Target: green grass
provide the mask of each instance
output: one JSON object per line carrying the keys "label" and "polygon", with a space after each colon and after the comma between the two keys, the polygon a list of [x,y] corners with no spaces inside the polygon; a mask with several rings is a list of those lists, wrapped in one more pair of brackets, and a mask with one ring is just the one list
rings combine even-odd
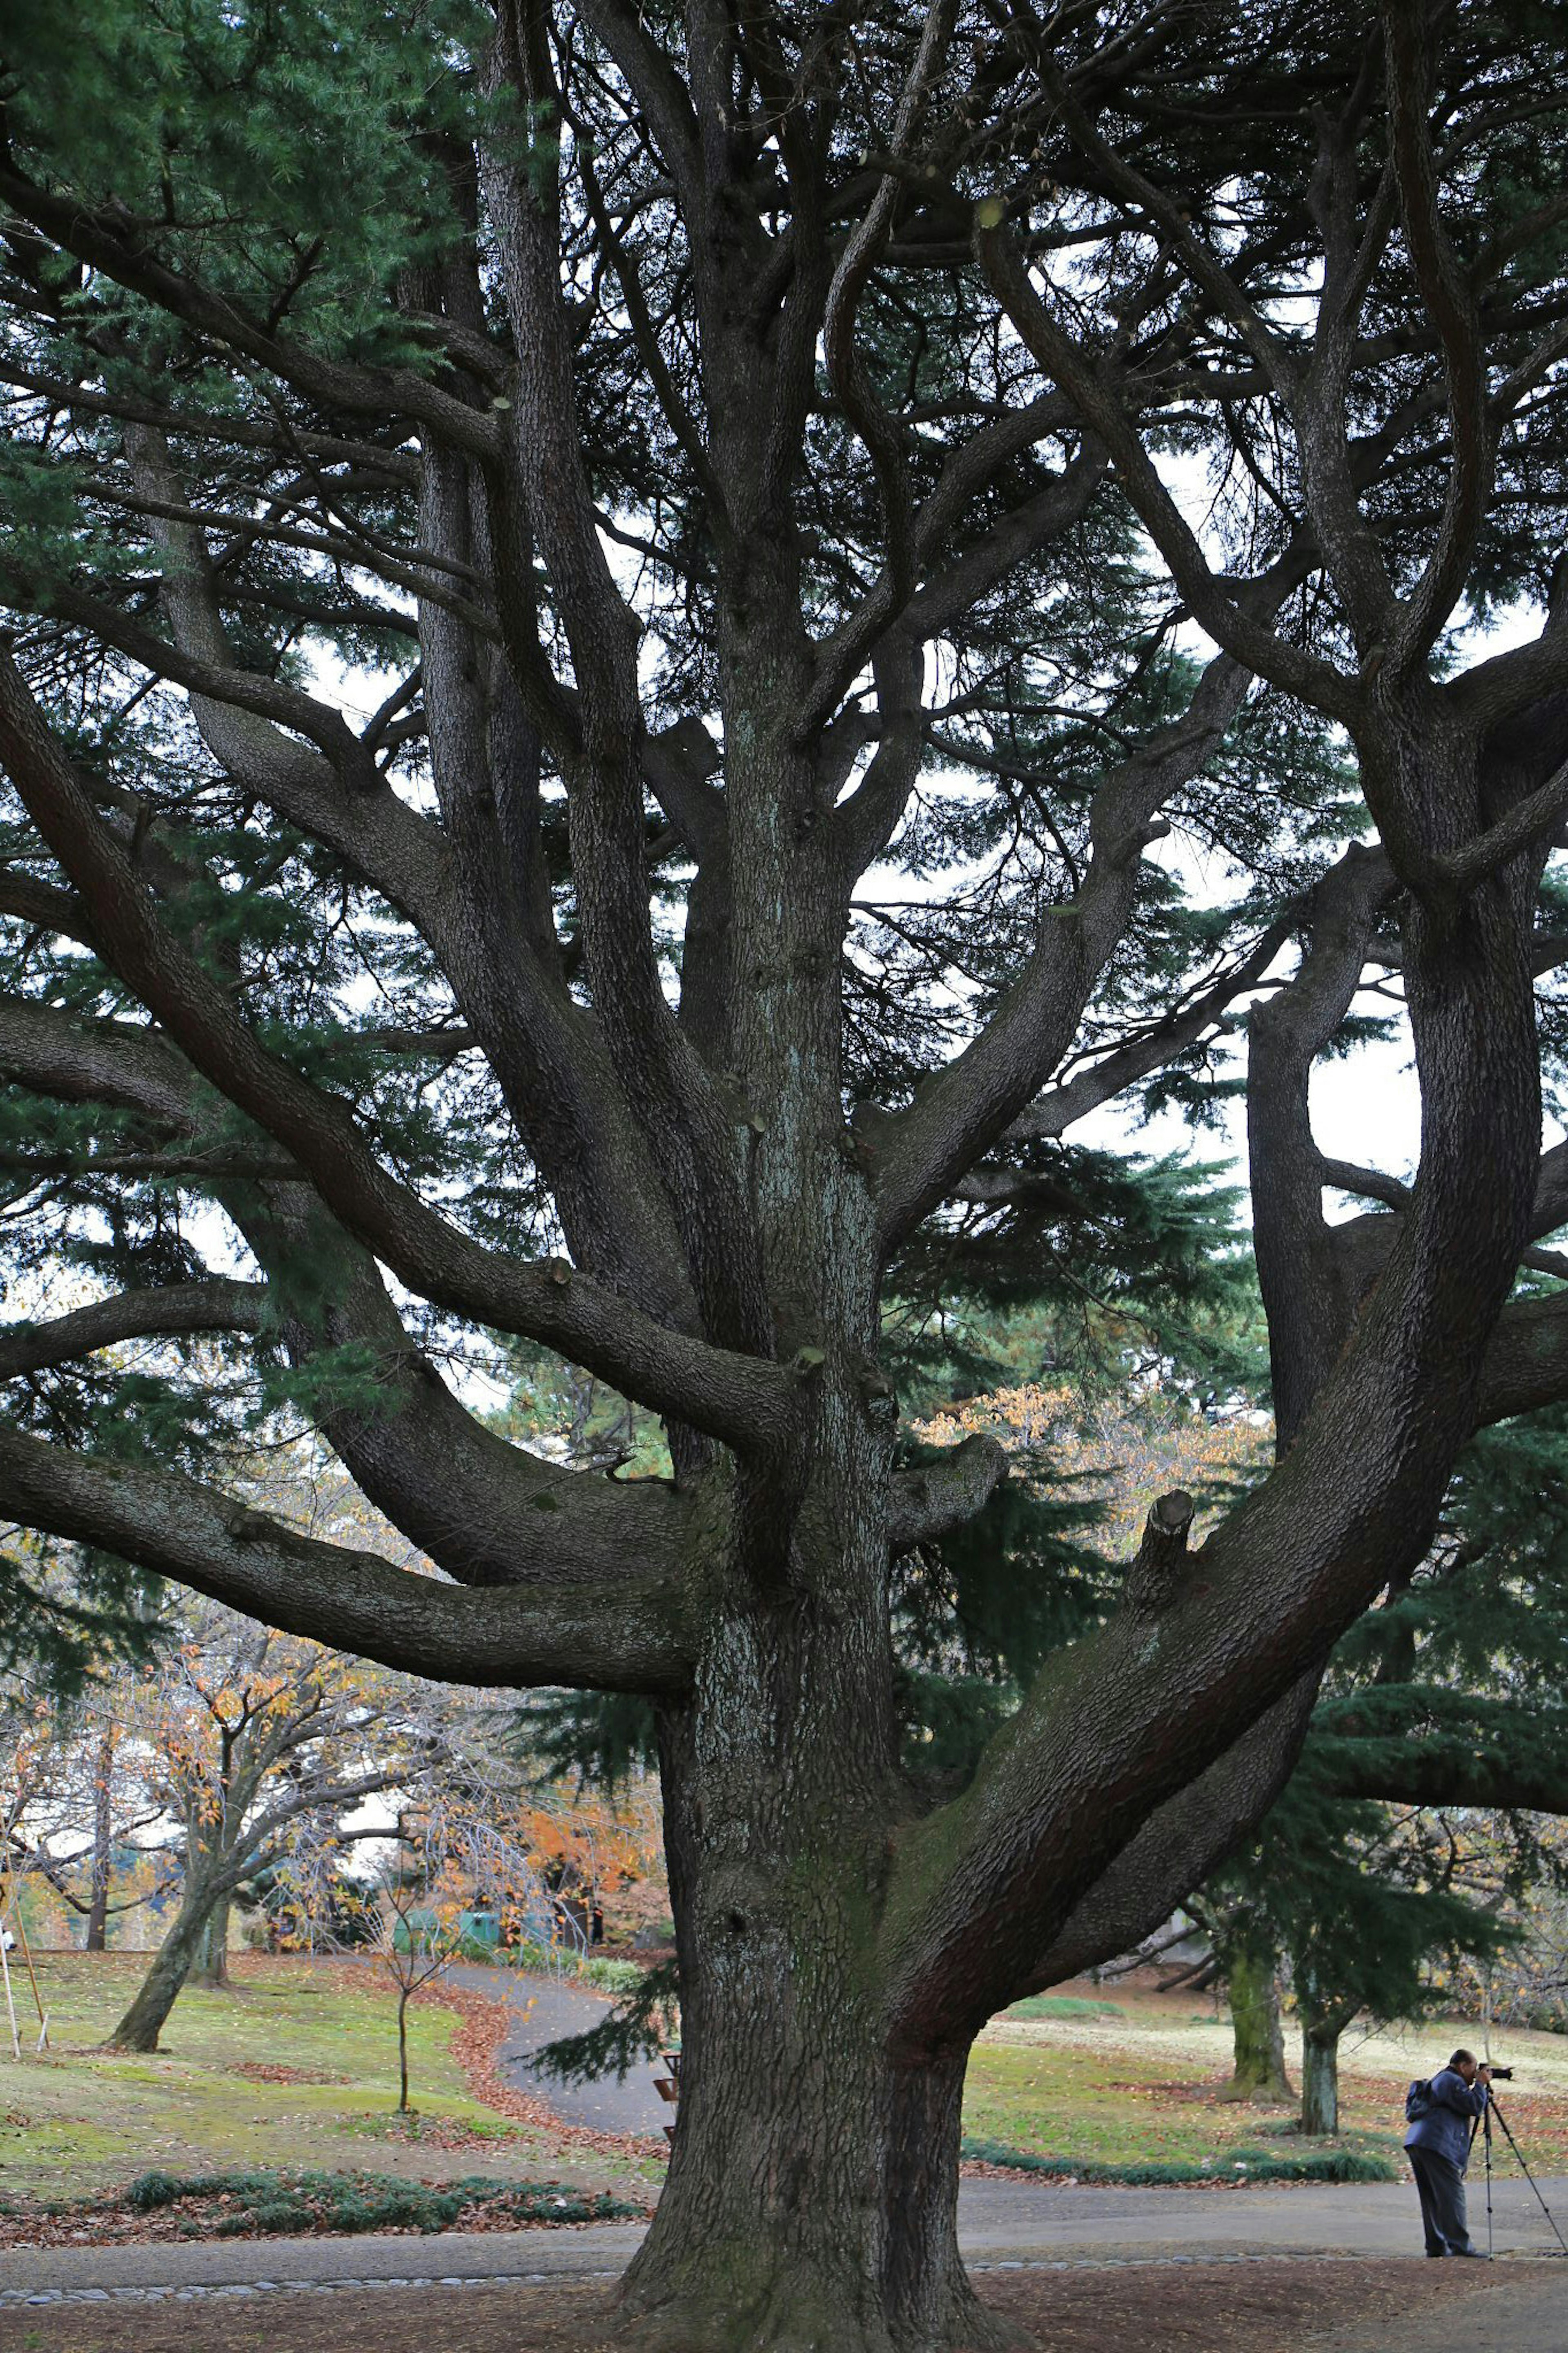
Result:
{"label": "green grass", "polygon": [[1123,2018],[1128,2014],[1122,2006],[1111,2001],[1076,1997],[1044,1995],[1028,1998],[1012,2006],[1004,2015],[1011,2020],[1062,2019],[1100,2017]]}
{"label": "green grass", "polygon": [[[360,2184],[352,2196],[374,2208],[373,2181],[429,2185],[442,2198],[475,2179],[510,2186],[520,2195],[564,2175],[575,2191],[641,2193],[662,2174],[661,2160],[588,2152],[546,2129],[517,2126],[470,2096],[451,2052],[454,2013],[421,2003],[411,2013],[413,2118],[397,2118],[394,1992],[372,1968],[319,1969],[301,1960],[254,1958],[242,1962],[232,1994],[184,1993],[169,2021],[164,2053],[119,2057],[96,2047],[125,2005],[144,1965],[137,1956],[45,1955],[41,1976],[56,2047],[46,2058],[0,2059],[0,2210],[121,2190],[137,2176],[340,2178]],[[1405,2083],[1435,2068],[1463,2028],[1449,2021],[1402,2038],[1348,2036],[1341,2072],[1347,2128],[1337,2144],[1310,2144],[1294,2137],[1289,2110],[1264,2113],[1215,2101],[1229,2067],[1229,2024],[1215,2010],[1194,2015],[1190,1996],[1160,2000],[1119,1986],[1117,2004],[1094,2000],[1092,1988],[1035,1998],[994,2022],[974,2049],[965,2088],[964,2127],[971,2147],[1001,2162],[1085,2180],[1153,2182],[1224,2178],[1257,2179],[1360,2178],[1359,2162],[1397,2159]],[[1568,2161],[1568,2054],[1560,2037],[1518,2034],[1503,2053],[1521,2067],[1510,2115],[1528,2152],[1549,2171]],[[270,2084],[243,2071],[259,2064],[288,2068],[298,2080]],[[294,2193],[274,2188],[262,2201],[283,2212]]]}
{"label": "green grass", "polygon": [[1080,2180],[1209,2180],[1243,2163],[1250,2179],[1345,2179],[1300,2169],[1313,2156],[1348,2154],[1380,2164],[1395,2158],[1404,2118],[1390,2089],[1385,2120],[1358,2112],[1343,2142],[1322,2153],[1305,2144],[1266,2151],[1270,2165],[1296,2169],[1259,2173],[1257,2144],[1280,2136],[1292,2121],[1287,2110],[1268,2121],[1251,2107],[1217,2102],[1214,2094],[1228,2071],[1228,2029],[1214,2022],[1141,2016],[1133,2009],[1113,2017],[1021,2005],[994,2024],[973,2052],[965,2088],[964,2129],[973,2154],[984,2145],[1013,2153],[990,2160],[1075,2174]]}
{"label": "green grass", "polygon": [[[987,2029],[972,2055],[965,2089],[964,2129],[973,2144],[990,2143],[1056,2171],[1065,2165],[1081,2179],[1173,2180],[1190,2178],[1167,2169],[1193,2166],[1207,2180],[1247,2163],[1249,2179],[1336,2178],[1299,2169],[1319,2158],[1356,2160],[1399,2163],[1405,2089],[1412,2076],[1431,2073],[1455,2042],[1474,2037],[1474,2021],[1446,2020],[1374,2033],[1360,2026],[1345,2036],[1341,2056],[1341,2135],[1327,2144],[1300,2138],[1292,2106],[1263,2110],[1218,2099],[1233,2061],[1229,2020],[1218,2006],[1194,2012],[1190,1995],[1162,1997],[1119,1985],[1121,2016],[1106,2016],[1075,1990],[1016,2006]],[[1521,2064],[1513,2124],[1549,2170],[1568,2161],[1568,2053],[1559,2037],[1511,2031],[1503,2056]],[[1300,2050],[1293,2021],[1287,2021],[1285,2046],[1294,2074]],[[1258,2171],[1258,2150],[1289,2174]]]}
{"label": "green grass", "polygon": [[[594,2189],[643,2183],[655,2169],[645,2160],[570,2152],[549,2131],[512,2125],[470,2095],[449,2048],[458,2016],[433,2001],[416,2001],[409,2014],[411,2090],[418,2119],[395,2123],[397,2061],[394,1990],[375,1968],[323,1970],[300,1959],[246,1958],[230,1993],[184,1991],[174,2007],[157,2056],[120,2056],[96,2048],[121,2011],[146,1965],[142,1956],[40,1955],[39,1979],[50,2017],[51,2052],[0,2073],[0,2199],[49,2199],[109,2189],[153,2167],[171,2173],[307,2168],[354,2173],[370,2134],[388,2173],[439,2179],[476,2171],[536,2180],[565,2168]],[[245,2074],[247,2066],[283,2065],[305,2080],[271,2083]]]}

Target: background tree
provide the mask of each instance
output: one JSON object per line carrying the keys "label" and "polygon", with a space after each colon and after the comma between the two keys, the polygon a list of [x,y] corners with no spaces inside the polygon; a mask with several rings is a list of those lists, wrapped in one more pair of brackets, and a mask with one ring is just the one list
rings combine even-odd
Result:
{"label": "background tree", "polygon": [[414,1995],[442,1978],[465,1947],[465,1931],[461,1913],[426,1890],[395,1878],[384,1878],[369,1895],[370,1950],[377,1966],[389,1977],[395,1989],[399,2065],[398,2115],[410,2115],[407,2010]]}
{"label": "background tree", "polygon": [[[1452,2005],[1456,1968],[1465,1957],[1491,1961],[1519,1943],[1519,1927],[1499,1915],[1467,1864],[1466,1849],[1441,1817],[1327,1798],[1302,1766],[1253,1841],[1189,1905],[1226,1969],[1236,2031],[1236,2069],[1223,2098],[1277,2100],[1294,2099],[1285,2063],[1279,1983],[1280,1960],[1288,1958],[1301,2039],[1300,2129],[1312,2136],[1339,2131],[1338,2054],[1342,2035],[1359,2017],[1383,2026]],[[1512,1875],[1517,1884],[1528,1867],[1516,1853]]]}
{"label": "background tree", "polygon": [[1233,2073],[1217,2095],[1226,2101],[1279,2103],[1296,2098],[1286,2061],[1280,1977],[1282,1933],[1265,1899],[1232,1869],[1221,1874],[1217,1883],[1188,1896],[1184,1907],[1209,1938],[1214,1971],[1225,1988],[1232,2021]]}
{"label": "background tree", "polygon": [[310,1849],[316,1869],[289,1875],[289,1908],[324,1941],[369,1955],[395,1988],[400,2090],[397,2113],[410,2114],[407,2010],[415,1995],[444,1976],[458,1958],[488,1949],[476,1936],[475,1913],[479,1906],[513,1913],[513,1922],[540,1933],[551,1912],[551,1894],[530,1853],[512,1836],[492,1803],[473,1808],[474,1787],[458,1775],[427,1790],[416,1803],[400,1810],[373,1870],[353,1881],[330,1867],[319,1841]]}
{"label": "background tree", "polygon": [[[8,13],[1,172],[8,402],[0,757],[12,785],[0,1044],[17,1272],[69,1261],[95,1296],[3,1338],[0,1505],[17,1522],[401,1669],[655,1700],[683,1993],[683,2095],[668,2185],[623,2294],[651,2341],[933,2348],[995,2337],[963,2280],[954,2227],[959,2099],[972,2035],[996,2007],[1135,1940],[1260,1820],[1287,1777],[1334,1641],[1426,1555],[1456,1457],[1471,1432],[1568,1388],[1568,1298],[1531,1252],[1564,1218],[1564,1148],[1542,1153],[1542,1073],[1555,1083],[1562,926],[1545,866],[1567,802],[1561,578],[1533,526],[1563,451],[1562,43],[1533,1],[1350,6],[852,9],[541,0],[429,6],[46,10]],[[1156,1504],[1110,1617],[1034,1628],[1020,1704],[953,1764],[913,1757],[894,1629],[921,1545],[973,1516],[1005,1469],[994,1442],[904,1462],[882,1314],[1006,1216],[1042,1250],[1082,1246],[1073,1190],[1159,1247],[1146,1187],[1112,1184],[1061,1140],[1094,1107],[1202,1097],[1243,1013],[1256,1255],[1279,1460],[1191,1554],[1188,1491]],[[667,1424],[670,1476],[610,1480],[510,1445],[440,1367],[492,1366],[497,1335],[551,1350]],[[1401,1008],[1422,1097],[1422,1159],[1409,1192],[1318,1153],[1308,1092],[1369,980]],[[444,1582],[253,1506],[236,1472],[305,1420]],[[1390,1205],[1331,1225],[1326,1187]],[[1475,621],[1508,610],[1513,642],[1478,646]]]}
{"label": "background tree", "polygon": [[150,1673],[123,1712],[122,1738],[138,1752],[141,1779],[176,1829],[184,1855],[178,1907],[141,1987],[108,2040],[112,2047],[152,2052],[183,1985],[205,1963],[204,1982],[224,1984],[228,1912],[237,1892],[258,1874],[277,1868],[296,1825],[313,1823],[318,1840],[341,1844],[345,1820],[369,1798],[415,1783],[435,1750],[427,1726],[394,1682],[367,1673],[359,1662],[270,1631],[209,1605],[182,1634],[163,1669]]}
{"label": "background tree", "polygon": [[1390,1838],[1388,1826],[1363,1810],[1361,1820],[1341,1817],[1313,1831],[1306,1827],[1292,1843],[1298,1871],[1285,1931],[1302,2042],[1301,2131],[1325,2137],[1340,2130],[1338,2058],[1342,2036],[1360,2016],[1376,2024],[1415,2019],[1452,2004],[1452,1970],[1466,1957],[1489,1963],[1519,1943],[1519,1930],[1479,1901],[1436,1825],[1424,1826],[1424,1835]]}
{"label": "background tree", "polygon": [[163,1799],[150,1797],[132,1758],[127,1758],[119,1694],[105,1688],[101,1677],[65,1702],[26,1676],[0,1677],[13,1702],[19,1725],[7,1774],[5,1831],[11,1869],[42,1879],[68,1914],[80,1920],[82,1950],[103,1952],[110,1919],[142,1908],[166,1892],[170,1876],[134,1854],[141,1837],[163,1821]]}

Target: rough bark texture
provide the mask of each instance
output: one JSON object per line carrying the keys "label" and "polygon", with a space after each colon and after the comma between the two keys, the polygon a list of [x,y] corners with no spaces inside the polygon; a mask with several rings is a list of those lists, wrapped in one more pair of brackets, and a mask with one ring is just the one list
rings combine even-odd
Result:
{"label": "rough bark texture", "polygon": [[[671,2167],[652,2228],[620,2291],[637,2342],[658,2348],[817,2347],[844,2341],[880,2348],[1011,2341],[973,2296],[957,2252],[957,2156],[967,2042],[960,2037],[941,2052],[896,2048],[869,1923],[887,1872],[887,1742],[875,1726],[889,1700],[879,1643],[864,1645],[869,1683],[834,1666],[803,1624],[772,1629],[772,1694],[759,1716],[760,1628],[735,1628],[712,1672],[735,1681],[708,1721],[747,1725],[752,1736],[704,1743],[700,1710],[670,1712],[663,1727],[668,1846],[683,1984],[681,2095]],[[782,1743],[780,1708],[799,1729]]]}
{"label": "rough bark texture", "polygon": [[1340,2130],[1338,2062],[1340,2040],[1350,2021],[1341,2010],[1320,2017],[1302,2016],[1302,2075],[1300,2128],[1305,2136],[1319,2137],[1335,2137]]}
{"label": "rough bark texture", "polygon": [[215,1899],[209,1882],[192,1875],[179,1909],[132,2000],[105,2042],[108,2048],[151,2053],[159,2050],[161,2033],[198,1957]]}
{"label": "rough bark texture", "polygon": [[189,1978],[190,1984],[207,1990],[227,1989],[231,1983],[227,1964],[227,1950],[231,1902],[226,1895],[217,1901],[205,1924]]}

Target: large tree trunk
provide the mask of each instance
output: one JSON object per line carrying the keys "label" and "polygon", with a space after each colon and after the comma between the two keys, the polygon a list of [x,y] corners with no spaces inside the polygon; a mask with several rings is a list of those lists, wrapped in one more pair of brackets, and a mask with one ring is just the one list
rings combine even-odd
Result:
{"label": "large tree trunk", "polygon": [[887,1630],[886,1418],[848,1382],[820,1399],[822,1456],[796,1514],[787,1557],[767,1558],[767,1516],[739,1493],[724,1567],[738,1605],[713,1628],[691,1703],[665,1709],[660,1728],[667,1851],[681,1971],[681,2093],[670,2169],[653,2225],[620,2290],[633,2341],[675,2353],[948,2353],[1016,2341],[976,2301],[958,2257],[956,2218],[960,2113],[969,2032],[939,2048],[900,2048],[876,1946],[888,1876],[890,1828],[910,1807],[900,1776]]}
{"label": "large tree trunk", "polygon": [[636,2343],[686,2353],[731,2353],[764,2344],[771,2353],[916,2353],[1012,2341],[975,2299],[958,2256],[956,2218],[960,2115],[967,2045],[928,2053],[895,2050],[879,1999],[867,1916],[886,1831],[827,1810],[791,1834],[776,1759],[758,1761],[757,1802],[749,1820],[716,1818],[704,1802],[692,1753],[700,1736],[689,1715],[667,1729],[666,1786],[682,1984],[680,2102],[670,2170],[653,2226],[621,2289]]}
{"label": "large tree trunk", "polygon": [[108,2048],[150,2052],[158,2050],[161,2031],[195,1964],[215,1905],[222,1899],[200,1873],[190,1873],[181,1907],[133,2000],[107,2041]]}
{"label": "large tree trunk", "polygon": [[1234,2034],[1234,2073],[1219,2097],[1230,2101],[1283,2102],[1296,2097],[1286,2073],[1278,1972],[1278,1954],[1267,1939],[1260,1937],[1242,1940],[1227,1954],[1227,1984]]}

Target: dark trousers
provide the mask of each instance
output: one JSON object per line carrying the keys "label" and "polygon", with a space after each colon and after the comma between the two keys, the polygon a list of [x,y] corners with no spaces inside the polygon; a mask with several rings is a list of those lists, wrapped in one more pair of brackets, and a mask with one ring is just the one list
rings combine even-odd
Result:
{"label": "dark trousers", "polygon": [[1418,2192],[1427,2254],[1436,2255],[1462,2250],[1469,2246],[1463,2172],[1452,2159],[1426,2147],[1414,2147],[1405,2151],[1414,2170]]}

